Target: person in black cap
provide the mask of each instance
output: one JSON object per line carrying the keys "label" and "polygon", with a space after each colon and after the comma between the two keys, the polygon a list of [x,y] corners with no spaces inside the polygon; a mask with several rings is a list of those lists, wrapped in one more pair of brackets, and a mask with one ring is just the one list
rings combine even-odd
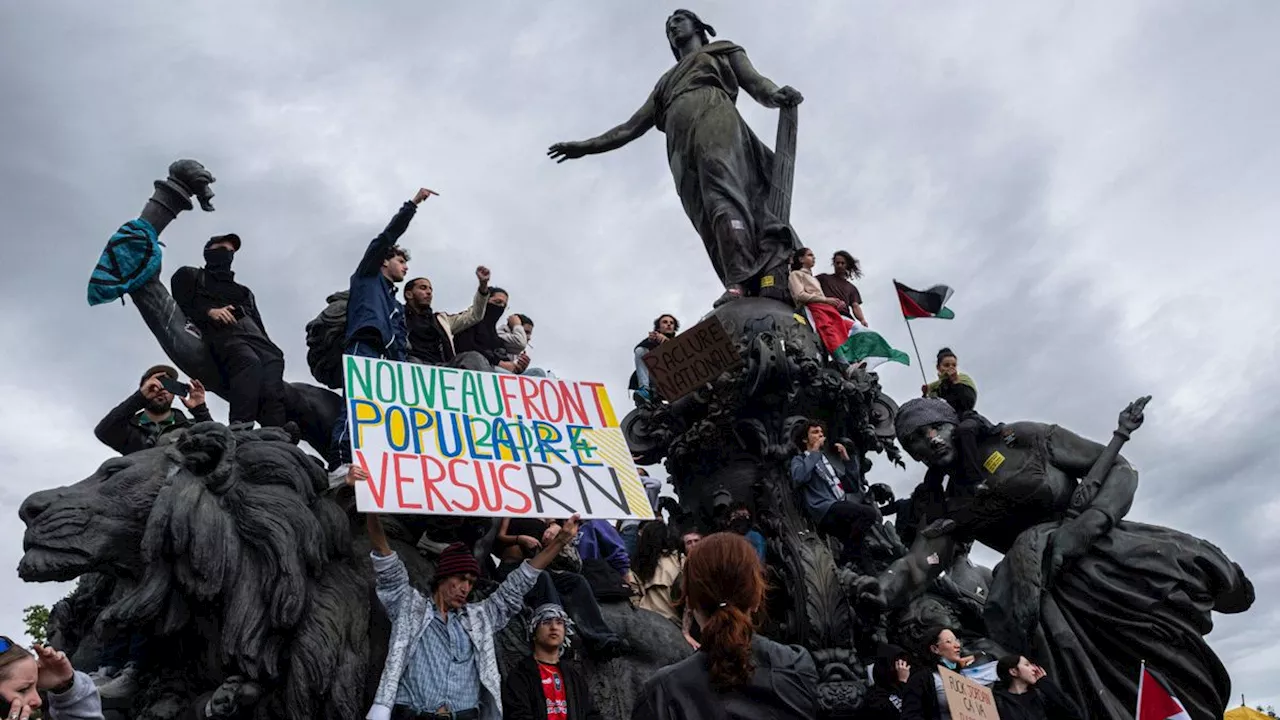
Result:
{"label": "person in black cap", "polygon": [[204,247],[205,268],[183,267],[174,272],[171,282],[172,294],[178,305],[200,332],[226,377],[229,406],[229,423],[251,423],[256,421],[262,426],[284,426],[286,419],[284,401],[284,357],[282,352],[269,338],[251,290],[235,281],[231,263],[242,245],[238,234],[213,236]]}
{"label": "person in black cap", "polygon": [[205,390],[198,380],[191,379],[187,395],[180,400],[191,412],[193,418],[188,418],[184,413],[171,407],[175,396],[162,384],[162,378],[177,382],[179,372],[171,366],[158,365],[146,370],[139,382],[139,389],[110,411],[95,427],[95,436],[102,442],[121,454],[125,455],[155,446],[160,437],[171,431],[187,427],[192,423],[213,420],[205,403]]}

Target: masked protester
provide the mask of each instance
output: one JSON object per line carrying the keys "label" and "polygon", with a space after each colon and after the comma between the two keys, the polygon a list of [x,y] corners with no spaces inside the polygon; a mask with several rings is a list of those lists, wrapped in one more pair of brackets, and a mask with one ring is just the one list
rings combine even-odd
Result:
{"label": "masked protester", "polygon": [[498,324],[505,313],[508,301],[508,293],[500,288],[495,287],[490,289],[483,318],[471,326],[456,334],[454,338],[454,347],[458,353],[476,352],[483,356],[490,366],[496,367],[506,359],[505,345],[498,332]]}
{"label": "masked protester", "polygon": [[171,279],[172,295],[183,312],[198,329],[218,364],[226,376],[230,423],[258,423],[264,426],[283,426],[286,421],[284,399],[284,357],[282,351],[269,339],[252,290],[236,281],[232,265],[242,243],[238,235],[231,234],[212,237],[204,248],[205,268],[181,267]]}
{"label": "masked protester", "polygon": [[754,526],[752,514],[746,503],[738,500],[730,506],[727,513],[726,526],[729,531],[742,536],[750,543],[763,564],[765,560],[765,553],[766,549],[764,537]]}

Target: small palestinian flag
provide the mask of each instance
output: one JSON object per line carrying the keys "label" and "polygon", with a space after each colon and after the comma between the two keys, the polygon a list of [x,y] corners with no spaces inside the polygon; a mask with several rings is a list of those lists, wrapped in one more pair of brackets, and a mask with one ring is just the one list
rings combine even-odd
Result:
{"label": "small palestinian flag", "polygon": [[936,285],[922,291],[913,289],[895,280],[894,284],[898,295],[902,312],[906,319],[922,318],[953,319],[955,314],[945,306],[954,291],[947,285]]}
{"label": "small palestinian flag", "polygon": [[1153,671],[1145,666],[1145,661],[1142,665],[1138,688],[1137,710],[1134,720],[1190,720],[1189,714],[1165,681]]}

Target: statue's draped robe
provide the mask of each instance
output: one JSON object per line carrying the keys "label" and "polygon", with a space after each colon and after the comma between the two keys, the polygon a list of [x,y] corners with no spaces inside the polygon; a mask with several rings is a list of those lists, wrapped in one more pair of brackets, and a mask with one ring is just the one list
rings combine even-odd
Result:
{"label": "statue's draped robe", "polygon": [[716,273],[725,284],[742,284],[776,266],[787,263],[793,242],[793,231],[767,209],[774,153],[757,138],[735,108],[740,84],[730,64],[731,54],[744,52],[741,47],[726,41],[716,41],[683,58],[658,81],[652,95],[656,127],[665,133],[669,163],[684,209],[701,237]]}
{"label": "statue's draped robe", "polygon": [[[1240,612],[1253,600],[1252,586],[1238,565],[1211,543],[1169,528],[1121,520],[1117,526],[1097,540],[1086,554],[1064,570],[1047,590],[1043,588],[1042,569],[1050,537],[1063,521],[1041,522],[1021,531],[996,567],[984,614],[990,639],[1043,665],[1051,677],[1087,709],[1089,717],[1104,720],[1131,720],[1135,706],[1140,662],[1144,660],[1167,679],[1194,720],[1220,719],[1230,697],[1230,676],[1203,637],[1212,629],[1211,611]],[[1022,473],[1042,474],[1052,450],[1039,442]]]}

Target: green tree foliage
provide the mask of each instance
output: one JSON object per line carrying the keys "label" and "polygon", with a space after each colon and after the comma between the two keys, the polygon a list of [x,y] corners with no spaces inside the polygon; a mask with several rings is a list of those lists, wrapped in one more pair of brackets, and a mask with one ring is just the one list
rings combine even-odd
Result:
{"label": "green tree foliage", "polygon": [[49,618],[49,609],[43,605],[34,605],[25,608],[23,620],[25,624],[27,633],[34,641],[42,644],[47,641],[47,629]]}

